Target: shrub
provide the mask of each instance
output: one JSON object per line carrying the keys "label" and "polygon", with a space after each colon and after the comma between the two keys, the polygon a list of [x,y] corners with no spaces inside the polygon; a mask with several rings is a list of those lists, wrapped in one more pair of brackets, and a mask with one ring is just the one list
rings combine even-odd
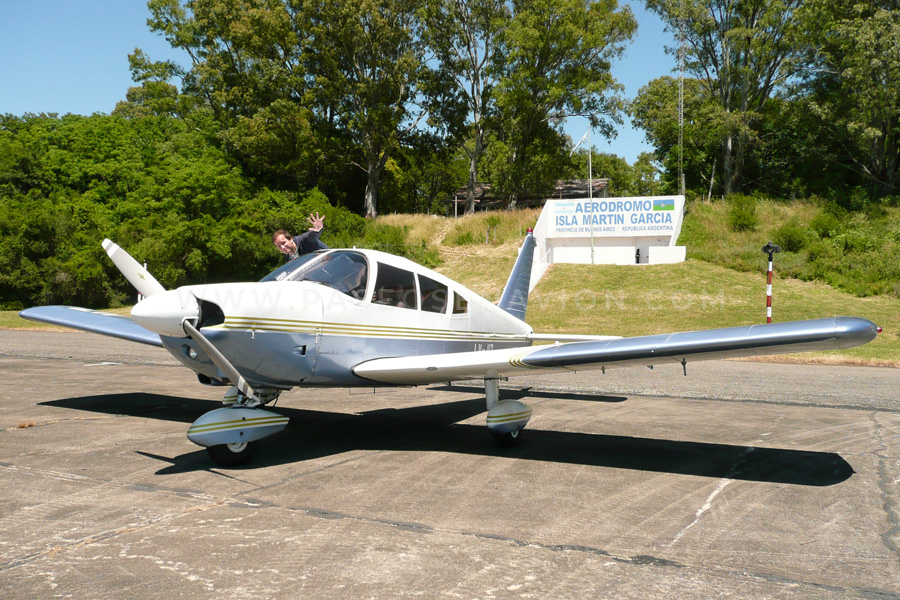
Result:
{"label": "shrub", "polygon": [[828,238],[834,235],[839,230],[841,223],[838,217],[831,212],[823,211],[814,217],[810,224],[811,230],[817,234],[821,238]]}
{"label": "shrub", "polygon": [[798,252],[806,246],[809,240],[809,231],[797,221],[793,219],[782,224],[773,234],[774,242],[780,246],[787,252]]}
{"label": "shrub", "polygon": [[757,204],[757,200],[752,197],[737,194],[728,197],[728,225],[730,230],[736,232],[752,231],[756,229],[758,225],[758,218],[756,212]]}
{"label": "shrub", "polygon": [[449,241],[451,245],[461,246],[466,245],[470,245],[483,242],[481,240],[477,240],[472,232],[473,231],[464,231],[459,233],[456,237]]}

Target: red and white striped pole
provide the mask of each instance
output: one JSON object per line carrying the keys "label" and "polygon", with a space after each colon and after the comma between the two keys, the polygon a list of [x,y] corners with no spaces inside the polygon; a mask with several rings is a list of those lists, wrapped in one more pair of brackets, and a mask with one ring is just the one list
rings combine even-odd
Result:
{"label": "red and white striped pole", "polygon": [[761,250],[768,255],[767,289],[766,308],[767,323],[772,323],[772,292],[773,270],[773,254],[781,252],[780,246],[774,244],[770,241]]}

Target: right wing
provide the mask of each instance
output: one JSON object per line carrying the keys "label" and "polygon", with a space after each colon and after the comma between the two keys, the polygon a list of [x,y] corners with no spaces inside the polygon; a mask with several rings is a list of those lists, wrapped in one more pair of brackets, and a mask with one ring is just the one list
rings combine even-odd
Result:
{"label": "right wing", "polygon": [[598,369],[622,366],[656,365],[692,361],[767,355],[854,347],[872,341],[880,330],[872,321],[856,317],[835,317],[823,319],[687,332],[503,349],[374,359],[357,365],[352,371],[358,376],[380,382],[401,385],[420,385],[466,379],[492,378],[531,374]]}
{"label": "right wing", "polygon": [[164,347],[159,335],[140,326],[129,317],[72,306],[57,306],[35,307],[23,310],[18,314],[23,318],[35,321],[53,324],[159,347]]}

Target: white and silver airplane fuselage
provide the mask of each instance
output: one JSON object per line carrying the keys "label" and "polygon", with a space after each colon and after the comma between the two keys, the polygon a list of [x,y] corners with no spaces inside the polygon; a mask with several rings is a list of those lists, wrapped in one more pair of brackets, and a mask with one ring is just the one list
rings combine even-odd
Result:
{"label": "white and silver airplane fuselage", "polygon": [[[232,363],[252,386],[287,390],[295,386],[377,386],[386,384],[354,374],[353,368],[371,359],[494,350],[531,345],[531,327],[454,281],[403,258],[372,250],[331,250],[310,258],[313,267],[327,259],[336,262],[351,258],[364,269],[364,280],[352,290],[332,287],[333,281],[318,282],[303,278],[318,273],[305,263],[284,267],[262,282],[194,285],[150,296],[133,308],[132,317],[140,325],[161,335],[162,345],[183,364],[198,373],[205,383],[221,382],[225,376],[200,346],[185,334],[181,324],[185,318],[197,319],[204,334]],[[393,279],[387,280],[383,273],[389,270]],[[422,289],[430,291],[423,299]]]}

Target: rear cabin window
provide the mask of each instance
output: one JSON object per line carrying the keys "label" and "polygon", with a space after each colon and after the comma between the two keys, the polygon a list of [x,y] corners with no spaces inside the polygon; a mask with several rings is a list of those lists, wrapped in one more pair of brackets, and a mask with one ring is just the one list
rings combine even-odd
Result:
{"label": "rear cabin window", "polygon": [[445,313],[447,308],[449,298],[449,294],[447,286],[425,276],[419,275],[419,287],[422,299],[421,304],[421,310],[429,312],[440,313]]}
{"label": "rear cabin window", "polygon": [[454,293],[453,314],[464,314],[468,312],[468,304],[467,300],[458,293]]}
{"label": "rear cabin window", "polygon": [[378,270],[372,298],[372,302],[376,304],[415,309],[417,308],[417,298],[415,276],[412,272],[389,265],[378,263]]}

